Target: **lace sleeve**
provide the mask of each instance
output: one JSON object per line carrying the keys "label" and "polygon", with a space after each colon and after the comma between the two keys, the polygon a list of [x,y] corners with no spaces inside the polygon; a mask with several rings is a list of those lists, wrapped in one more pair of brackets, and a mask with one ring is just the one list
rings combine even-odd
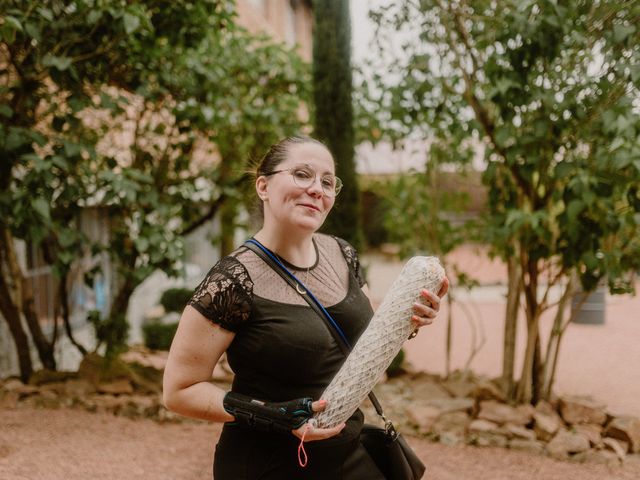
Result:
{"label": "lace sleeve", "polygon": [[245,266],[233,257],[224,257],[211,269],[205,278],[196,289],[188,303],[211,321],[230,331],[237,332],[239,328],[247,319],[250,313],[253,285]]}
{"label": "lace sleeve", "polygon": [[350,244],[346,241],[338,237],[334,237],[339,244],[350,271],[355,277],[357,281],[359,286],[362,287],[366,284],[366,279],[361,265],[359,261],[358,255],[356,249]]}

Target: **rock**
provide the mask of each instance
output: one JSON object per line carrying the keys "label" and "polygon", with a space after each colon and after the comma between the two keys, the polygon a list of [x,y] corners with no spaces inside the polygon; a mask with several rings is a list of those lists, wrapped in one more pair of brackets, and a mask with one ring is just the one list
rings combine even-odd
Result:
{"label": "rock", "polygon": [[36,371],[30,376],[29,383],[30,385],[39,386],[52,383],[62,383],[70,379],[74,379],[78,376],[76,372],[66,371],[54,371],[46,369],[42,369],[37,371]]}
{"label": "rock", "polygon": [[559,402],[559,410],[562,417],[566,423],[571,425],[584,423],[602,425],[606,422],[607,416],[604,405],[595,402],[589,398],[577,397],[562,397]]}
{"label": "rock", "polygon": [[415,384],[414,392],[412,392],[415,399],[421,401],[425,401],[433,399],[442,399],[451,398],[448,392],[439,384],[434,381],[428,380],[424,380]]}
{"label": "rock", "polygon": [[468,427],[468,433],[476,433],[487,432],[494,433],[503,434],[504,432],[498,424],[485,420],[480,419],[472,420]]}
{"label": "rock", "polygon": [[474,406],[475,406],[475,402],[470,398],[438,398],[436,399],[431,399],[426,401],[427,405],[434,407],[438,409],[443,413],[448,413],[452,412],[459,411],[470,413]]}
{"label": "rock", "polygon": [[66,382],[54,382],[50,383],[44,384],[39,389],[41,393],[46,392],[54,392],[59,395],[59,394],[63,394],[65,391],[66,386]]}
{"label": "rock", "polygon": [[442,443],[453,445],[464,442],[465,433],[470,420],[469,416],[463,412],[452,412],[440,415],[435,421],[432,427],[431,431],[437,435]]}
{"label": "rock", "polygon": [[587,438],[579,434],[570,432],[565,430],[560,430],[547,445],[547,450],[552,457],[560,459],[564,459],[568,458],[570,454],[583,452],[589,450],[590,446]]}
{"label": "rock", "polygon": [[590,449],[579,453],[571,457],[571,460],[583,463],[589,463],[605,465],[611,467],[616,467],[620,465],[620,461],[616,454],[610,451]]}
{"label": "rock", "polygon": [[620,441],[609,437],[604,437],[602,441],[606,450],[609,450],[615,453],[622,462],[626,456],[627,448],[628,448],[626,444],[624,446],[620,443],[625,443]]}
{"label": "rock", "polygon": [[536,412],[538,412],[543,413],[543,414],[552,416],[554,415],[558,416],[558,419],[560,419],[559,415],[557,413],[556,409],[548,402],[544,400],[540,400],[536,405],[535,408]]}
{"label": "rock", "polygon": [[544,441],[548,441],[559,431],[561,424],[561,420],[557,414],[551,415],[537,411],[534,415],[534,430],[538,439]]}
{"label": "rock", "polygon": [[517,425],[509,424],[505,424],[503,427],[509,438],[514,438],[526,440],[536,440],[536,434],[533,430]]}
{"label": "rock", "polygon": [[459,379],[449,379],[445,381],[442,385],[445,390],[453,397],[471,397],[471,392],[473,392],[476,387],[476,385],[473,381],[467,380],[461,378]]}
{"label": "rock", "polygon": [[471,393],[471,395],[476,401],[481,402],[487,400],[495,400],[501,402],[505,402],[506,398],[503,392],[494,384],[488,381],[484,381],[476,386]]}
{"label": "rock", "polygon": [[517,438],[512,438],[508,443],[508,447],[515,450],[520,450],[532,453],[539,454],[543,454],[545,450],[544,443],[536,440],[529,440]]}
{"label": "rock", "polygon": [[594,424],[577,424],[572,426],[573,431],[582,435],[586,437],[589,441],[592,446],[600,446],[602,443],[602,426]]}
{"label": "rock", "polygon": [[120,379],[110,382],[100,383],[97,387],[97,391],[101,393],[112,394],[114,395],[129,394],[133,393],[134,389],[130,381],[126,379]]}
{"label": "rock", "polygon": [[441,414],[441,410],[435,407],[426,405],[420,405],[406,408],[406,415],[410,423],[417,427],[418,431],[421,433],[428,433],[432,428],[435,421]]}
{"label": "rock", "polygon": [[627,416],[620,416],[614,418],[607,427],[605,431],[606,436],[625,441],[625,442],[629,443],[629,451],[632,453],[636,453],[640,452],[640,419],[635,417]]}
{"label": "rock", "polygon": [[87,381],[78,379],[79,380],[70,380],[65,383],[64,393],[68,396],[73,398],[82,397],[88,396],[96,391],[96,387]]}
{"label": "rock", "polygon": [[516,408],[492,400],[480,402],[480,410],[477,418],[491,421],[500,424],[510,423],[517,425],[525,425],[531,422],[533,410],[524,406],[524,408]]}

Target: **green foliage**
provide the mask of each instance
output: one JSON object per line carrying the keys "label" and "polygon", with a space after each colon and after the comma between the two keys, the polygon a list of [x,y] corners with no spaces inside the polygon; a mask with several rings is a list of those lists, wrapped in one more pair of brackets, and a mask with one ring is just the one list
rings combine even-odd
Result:
{"label": "green foliage", "polygon": [[405,357],[405,353],[402,348],[394,358],[386,370],[387,377],[397,376],[404,373],[403,365]]}
{"label": "green foliage", "polygon": [[184,309],[186,305],[193,293],[193,289],[181,288],[172,288],[164,291],[161,296],[160,303],[164,308],[165,312],[174,312],[181,313]]}
{"label": "green foliage", "polygon": [[355,161],[352,95],[351,52],[351,42],[349,2],[341,0],[321,0],[314,2],[313,8],[315,21],[313,51],[314,135],[328,146],[336,162],[336,174],[344,181],[344,186],[336,201],[334,210],[325,223],[324,230],[343,238],[359,248],[362,243],[359,190],[355,168]]}
{"label": "green foliage", "polygon": [[[301,129],[297,114],[301,103],[308,99],[309,69],[293,51],[262,36],[253,36],[235,24],[234,2],[210,0],[128,2],[80,0],[69,5],[51,0],[39,2],[18,2],[6,7],[0,28],[0,149],[0,228],[42,249],[57,275],[63,278],[80,258],[107,251],[118,278],[112,309],[124,313],[134,288],[158,268],[170,275],[181,274],[184,250],[183,235],[214,216],[221,205],[242,202],[238,187],[245,174],[245,160],[258,157],[272,142]],[[108,243],[87,236],[80,225],[81,211],[94,208],[108,221]]]}
{"label": "green foliage", "polygon": [[129,328],[125,315],[114,313],[105,318],[100,318],[100,312],[93,310],[88,314],[88,320],[93,326],[96,339],[96,351],[103,346],[105,347],[105,358],[110,359],[125,350]]}
{"label": "green foliage", "polygon": [[159,350],[169,350],[172,341],[178,326],[178,322],[176,322],[165,324],[159,321],[152,321],[154,322],[145,323],[142,327],[144,341],[144,345],[150,349]]}
{"label": "green foliage", "polygon": [[[363,112],[373,112],[373,105],[385,113],[368,122],[365,114],[359,124],[372,128],[380,125],[393,132],[392,141],[411,135],[433,139],[452,162],[467,162],[466,148],[484,152],[486,167],[483,180],[490,194],[483,230],[496,255],[517,260],[531,336],[527,346],[524,385],[541,370],[541,359],[534,352],[539,350],[537,322],[541,313],[550,306],[548,289],[577,273],[584,289],[591,290],[605,278],[613,294],[633,290],[633,272],[640,268],[640,212],[637,187],[640,183],[640,28],[640,4],[636,2],[590,1],[579,2],[517,1],[488,2],[484,0],[456,3],[427,0],[419,2],[400,2],[370,14],[380,26],[378,59],[393,59],[388,77],[375,77],[363,87],[370,93]],[[402,58],[392,56],[390,34],[403,33]]]}

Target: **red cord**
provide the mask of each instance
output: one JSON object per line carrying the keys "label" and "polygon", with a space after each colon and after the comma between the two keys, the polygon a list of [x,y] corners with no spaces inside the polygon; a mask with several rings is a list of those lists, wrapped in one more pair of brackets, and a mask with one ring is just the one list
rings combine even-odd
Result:
{"label": "red cord", "polygon": [[[307,432],[310,426],[308,423],[305,426],[301,440],[301,441],[298,447],[298,458],[299,464],[302,468],[306,467],[308,461],[308,457],[304,447],[304,440]],[[302,459],[304,456],[304,460]]]}

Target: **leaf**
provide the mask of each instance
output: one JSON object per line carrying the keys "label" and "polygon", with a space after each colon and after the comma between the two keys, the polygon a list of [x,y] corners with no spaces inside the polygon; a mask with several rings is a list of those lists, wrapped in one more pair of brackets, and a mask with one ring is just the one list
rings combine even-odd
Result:
{"label": "leaf", "polygon": [[8,25],[8,26],[12,27],[13,30],[23,32],[24,30],[20,21],[16,18],[12,16],[6,16],[4,19],[4,25]]}
{"label": "leaf", "polygon": [[635,32],[636,28],[632,25],[622,25],[618,24],[614,26],[613,35],[614,40],[616,43],[623,42],[627,37]]}
{"label": "leaf", "polygon": [[136,16],[128,13],[124,13],[123,20],[126,33],[130,34],[136,30],[140,25],[140,19]]}
{"label": "leaf", "polygon": [[31,202],[31,206],[36,213],[47,223],[51,221],[50,212],[50,208],[49,203],[44,200],[43,198],[39,197]]}
{"label": "leaf", "polygon": [[46,54],[42,61],[43,65],[47,67],[53,67],[61,71],[65,71],[71,66],[72,62],[72,58],[66,57],[54,56],[50,54]]}
{"label": "leaf", "polygon": [[68,229],[61,229],[58,233],[58,241],[60,245],[64,248],[70,247],[74,243],[76,239],[76,234],[74,230]]}
{"label": "leaf", "polygon": [[0,116],[2,116],[6,118],[11,118],[12,114],[13,116],[13,111],[9,106],[4,104],[0,104]]}

